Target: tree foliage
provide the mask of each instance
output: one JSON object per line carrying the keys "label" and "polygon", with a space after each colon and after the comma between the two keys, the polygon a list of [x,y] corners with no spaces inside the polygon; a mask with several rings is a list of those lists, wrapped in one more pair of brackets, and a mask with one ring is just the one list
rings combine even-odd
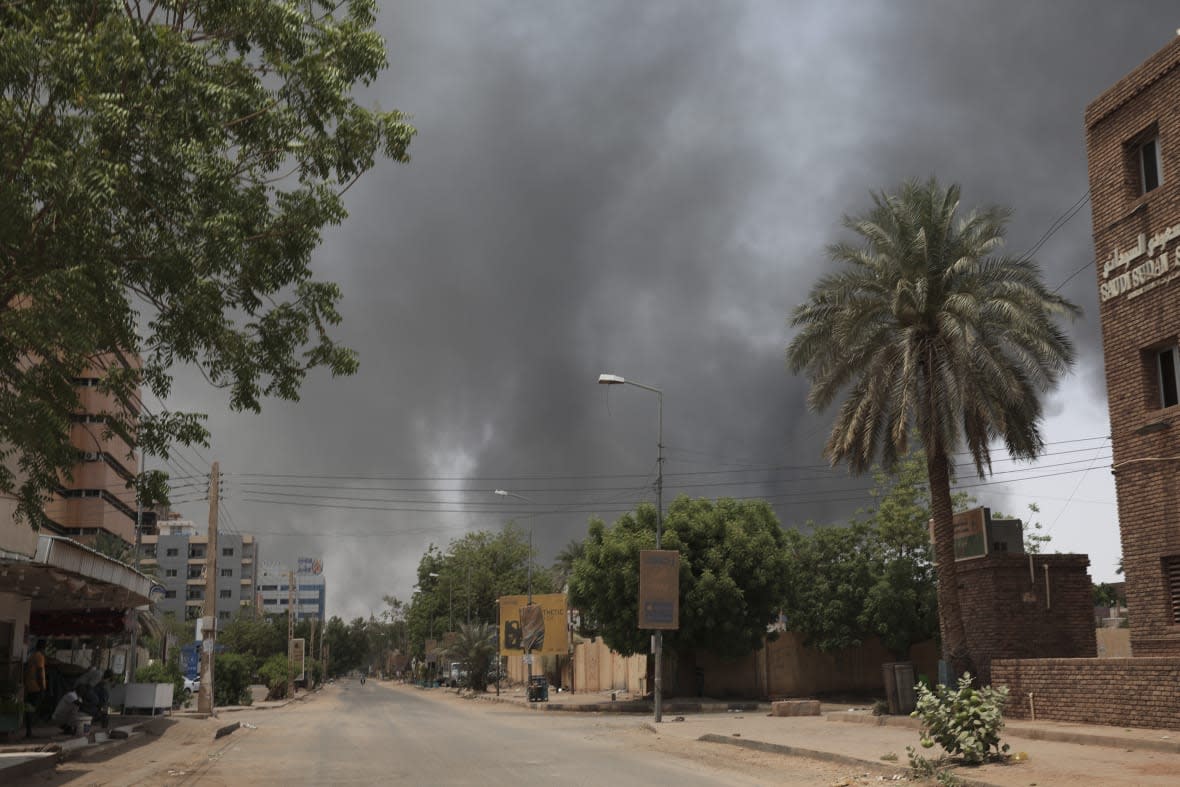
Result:
{"label": "tree foliage", "polygon": [[[419,561],[417,588],[405,618],[413,652],[421,657],[426,638],[442,639],[443,634],[455,630],[470,617],[472,623],[494,623],[498,618],[497,601],[501,596],[525,594],[529,587],[529,569],[531,549],[527,533],[511,522],[500,531],[474,531],[449,543],[445,552],[433,544]],[[531,584],[533,593],[549,593],[555,590],[552,574],[536,566],[534,554]]]}
{"label": "tree foliage", "polygon": [[204,441],[206,431],[195,414],[149,412],[140,399],[141,386],[160,398],[169,394],[173,364],[194,364],[214,386],[226,387],[231,408],[256,411],[265,395],[295,399],[304,376],[315,366],[350,375],[358,366],[353,353],[335,342],[328,331],[339,322],[337,285],[313,278],[310,261],[326,227],[345,220],[343,192],[381,156],[404,162],[414,130],[399,112],[365,109],[351,96],[356,86],[371,83],[387,65],[383,41],[374,28],[376,0],[243,0],[239,2],[152,0],[32,1],[0,4],[0,272],[0,461],[0,491],[19,496],[19,515],[37,524],[43,501],[77,460],[69,435],[72,414],[80,410],[76,379],[101,377],[100,394],[107,403],[93,437],[116,436],[149,452],[166,456],[170,443]]}
{"label": "tree foliage", "polygon": [[[680,552],[680,630],[665,633],[665,647],[680,651],[705,650],[726,658],[741,656],[761,648],[769,624],[783,604],[787,566],[784,552],[785,538],[771,507],[763,501],[750,501],[690,499],[682,495],[671,504],[666,518],[662,547]],[[639,551],[655,547],[656,511],[646,504],[620,518],[609,528],[600,520],[592,520],[583,555],[575,560],[570,582],[570,602],[611,648],[625,655],[649,652],[649,632],[638,630]]]}
{"label": "tree foliage", "polygon": [[821,278],[791,320],[799,331],[787,349],[790,367],[812,379],[807,403],[821,411],[843,396],[824,453],[833,462],[846,462],[854,472],[865,472],[878,457],[889,471],[909,449],[910,437],[916,432],[924,449],[934,522],[944,654],[960,671],[969,666],[953,556],[952,454],[966,448],[980,477],[989,473],[992,441],[1002,441],[1011,457],[1034,458],[1041,452],[1042,398],[1074,364],[1074,347],[1055,319],[1079,313],[1077,307],[1045,286],[1039,266],[1033,260],[1001,255],[1009,212],[997,206],[959,215],[959,186],[944,188],[933,180],[905,182],[899,194],[875,193],[869,213],[843,221],[860,243],[836,243],[828,251],[839,270]]}

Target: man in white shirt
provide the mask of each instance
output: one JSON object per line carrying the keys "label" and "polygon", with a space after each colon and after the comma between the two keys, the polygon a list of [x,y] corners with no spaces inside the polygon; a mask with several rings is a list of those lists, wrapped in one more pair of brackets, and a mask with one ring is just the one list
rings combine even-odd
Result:
{"label": "man in white shirt", "polygon": [[64,733],[72,735],[77,733],[79,718],[79,709],[81,701],[76,691],[70,690],[58,702],[52,716],[53,723],[57,724]]}

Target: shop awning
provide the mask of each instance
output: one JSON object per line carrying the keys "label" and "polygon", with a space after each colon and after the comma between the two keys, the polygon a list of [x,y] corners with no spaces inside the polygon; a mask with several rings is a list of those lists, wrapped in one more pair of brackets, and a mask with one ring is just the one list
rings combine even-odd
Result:
{"label": "shop awning", "polygon": [[128,609],[148,604],[153,579],[132,568],[70,539],[57,536],[40,535],[34,558],[0,558],[0,592],[14,593],[31,599],[31,632],[40,635],[83,635],[111,632],[116,620],[121,620]]}

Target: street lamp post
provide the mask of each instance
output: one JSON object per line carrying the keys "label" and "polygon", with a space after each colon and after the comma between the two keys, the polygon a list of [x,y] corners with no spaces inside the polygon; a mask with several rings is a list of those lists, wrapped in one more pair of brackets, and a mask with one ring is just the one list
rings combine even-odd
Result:
{"label": "street lamp post", "polygon": [[[598,383],[604,385],[631,385],[655,393],[657,397],[658,411],[658,422],[657,445],[658,450],[656,491],[657,495],[656,549],[662,549],[662,501],[663,467],[664,460],[662,438],[662,390],[657,388],[612,374],[599,374]],[[662,721],[662,665],[663,633],[661,629],[657,629],[654,635],[653,655],[654,659],[654,720],[657,724]]]}
{"label": "street lamp post", "polygon": [[[528,572],[527,577],[527,602],[530,606],[533,602],[532,591],[533,534],[533,526],[530,520],[529,535]],[[530,504],[536,504],[533,500],[522,495],[501,489],[495,489],[494,494],[504,497],[513,497]],[[526,693],[531,685],[532,671],[532,654],[528,652],[525,659],[527,680],[526,685]]]}

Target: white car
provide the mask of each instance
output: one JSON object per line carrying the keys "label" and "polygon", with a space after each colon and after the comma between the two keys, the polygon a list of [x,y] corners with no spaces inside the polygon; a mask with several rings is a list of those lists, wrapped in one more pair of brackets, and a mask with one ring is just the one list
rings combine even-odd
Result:
{"label": "white car", "polygon": [[199,690],[200,680],[199,676],[195,678],[186,677],[183,678],[184,684],[184,690],[186,694],[196,694]]}

